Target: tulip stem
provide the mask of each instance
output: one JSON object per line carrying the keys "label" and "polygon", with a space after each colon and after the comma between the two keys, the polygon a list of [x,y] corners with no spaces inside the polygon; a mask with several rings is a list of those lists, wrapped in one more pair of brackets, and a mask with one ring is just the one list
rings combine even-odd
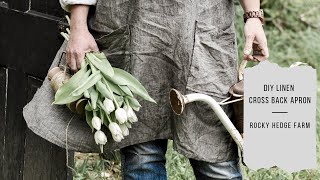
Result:
{"label": "tulip stem", "polygon": [[118,100],[116,100],[112,90],[111,89],[106,79],[105,82],[105,83],[109,91],[111,92],[113,100],[114,101],[117,108],[117,109],[121,107],[119,105],[117,101]]}
{"label": "tulip stem", "polygon": [[96,111],[93,110],[93,114],[95,118],[97,116]]}
{"label": "tulip stem", "polygon": [[103,152],[103,144],[100,144],[100,150],[102,154]]}
{"label": "tulip stem", "polygon": [[110,124],[112,122],[109,115],[106,113],[107,118]]}
{"label": "tulip stem", "polygon": [[[103,156],[100,156],[102,163],[102,172],[105,173],[105,169],[104,160]],[[102,146],[103,146],[103,145],[102,144]],[[103,153],[103,152],[102,151],[102,153]]]}
{"label": "tulip stem", "polygon": [[93,113],[93,117],[97,116],[97,115],[96,111],[92,111]]}
{"label": "tulip stem", "polygon": [[69,40],[69,35],[65,34],[67,33],[62,32],[60,33],[68,42]]}
{"label": "tulip stem", "polygon": [[65,16],[65,17],[67,20],[69,27],[70,25],[70,21],[71,21],[68,15]]}
{"label": "tulip stem", "polygon": [[125,104],[130,107],[131,107],[129,103],[127,98],[124,98]]}

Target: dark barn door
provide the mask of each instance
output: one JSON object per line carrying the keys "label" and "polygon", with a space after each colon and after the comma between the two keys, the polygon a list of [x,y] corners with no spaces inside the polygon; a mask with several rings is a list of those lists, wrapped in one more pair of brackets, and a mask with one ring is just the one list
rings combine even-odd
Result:
{"label": "dark barn door", "polygon": [[22,108],[30,100],[37,89],[41,84],[56,53],[63,40],[58,33],[63,27],[64,12],[59,5],[59,0],[0,0],[0,180],[37,180],[66,179],[71,176],[67,174],[65,150],[56,146],[37,136],[28,129],[22,115]]}

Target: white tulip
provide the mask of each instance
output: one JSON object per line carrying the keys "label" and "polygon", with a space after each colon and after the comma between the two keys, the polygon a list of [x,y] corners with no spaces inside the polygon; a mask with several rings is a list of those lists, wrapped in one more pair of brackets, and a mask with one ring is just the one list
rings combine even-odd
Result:
{"label": "white tulip", "polygon": [[100,118],[96,116],[94,117],[93,117],[92,121],[92,125],[98,132],[101,128],[101,126],[102,122]]}
{"label": "white tulip", "polygon": [[118,108],[115,112],[115,116],[116,118],[119,122],[121,124],[125,123],[127,120],[127,115],[126,111],[122,108]]}
{"label": "white tulip", "polygon": [[129,122],[133,123],[138,121],[138,119],[135,113],[131,107],[126,105],[124,108],[126,110],[127,116]]}
{"label": "white tulip", "polygon": [[107,142],[107,138],[106,135],[101,131],[99,130],[95,132],[94,137],[96,144],[100,145],[100,148],[102,154],[103,152],[103,147],[106,143]]}
{"label": "white tulip", "polygon": [[107,138],[105,134],[100,130],[99,130],[95,132],[94,137],[96,144],[105,145],[107,141]]}
{"label": "white tulip", "polygon": [[108,125],[110,126],[108,126],[114,140],[114,141],[119,142],[123,139],[124,139],[124,137],[122,133],[122,131],[118,124],[114,122],[112,122]]}
{"label": "white tulip", "polygon": [[127,126],[125,125],[127,124],[120,124],[119,126],[122,132],[123,136],[128,136],[129,134],[129,130]]}
{"label": "white tulip", "polygon": [[105,98],[104,102],[103,100],[103,104],[105,108],[105,109],[107,112],[105,113],[109,114],[115,110],[115,107],[113,101],[107,98]]}

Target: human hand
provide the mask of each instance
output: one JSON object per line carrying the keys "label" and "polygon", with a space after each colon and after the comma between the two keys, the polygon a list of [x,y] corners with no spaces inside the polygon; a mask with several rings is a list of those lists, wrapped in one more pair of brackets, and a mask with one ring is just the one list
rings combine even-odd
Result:
{"label": "human hand", "polygon": [[71,32],[69,40],[67,45],[66,52],[66,60],[67,64],[71,69],[71,70],[76,71],[81,68],[81,63],[84,59],[85,55],[85,53],[93,51],[95,52],[99,51],[98,47],[91,33],[86,29],[71,29]]}
{"label": "human hand", "polygon": [[[267,44],[267,40],[260,19],[256,18],[248,18],[246,22],[244,28],[245,41],[244,54],[244,60],[259,61],[265,60],[269,57],[269,53]],[[251,56],[251,54],[252,49],[253,50],[253,54]]]}

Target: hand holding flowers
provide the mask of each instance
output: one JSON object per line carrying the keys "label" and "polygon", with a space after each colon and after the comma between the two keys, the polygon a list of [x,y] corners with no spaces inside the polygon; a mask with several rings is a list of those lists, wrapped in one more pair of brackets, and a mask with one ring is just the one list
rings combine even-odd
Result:
{"label": "hand holding flowers", "polygon": [[[127,72],[121,69],[112,67],[104,53],[94,52],[89,52],[85,54],[84,61],[82,61],[80,70],[71,77],[67,82],[63,82],[63,86],[59,87],[55,95],[55,101],[52,103],[59,105],[81,102],[85,101],[86,103],[84,110],[87,122],[91,129],[96,131],[94,137],[96,144],[100,145],[101,150],[103,153],[103,147],[107,142],[107,136],[102,130],[102,125],[106,126],[110,132],[114,141],[119,143],[124,137],[129,135],[129,128],[131,128],[131,124],[137,122],[138,119],[134,111],[139,111],[141,106],[137,99],[134,96],[134,94],[150,102],[155,102],[149,95],[146,90],[137,79]],[[67,30],[68,33],[61,33],[68,40],[71,32]]]}

